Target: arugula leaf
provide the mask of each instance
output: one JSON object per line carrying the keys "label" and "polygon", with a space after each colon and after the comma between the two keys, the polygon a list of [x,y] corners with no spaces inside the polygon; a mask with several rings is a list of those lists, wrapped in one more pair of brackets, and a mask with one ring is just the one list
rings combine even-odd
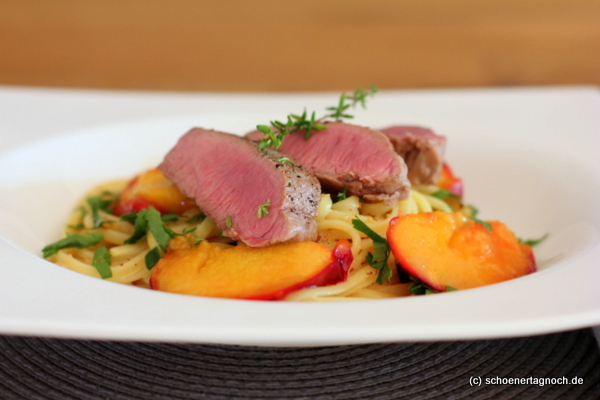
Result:
{"label": "arugula leaf", "polygon": [[477,208],[471,205],[466,206],[470,209],[471,213],[471,218],[476,218],[477,214],[478,216],[479,210]]}
{"label": "arugula leaf", "polygon": [[542,238],[535,239],[531,239],[527,240],[519,239],[520,244],[521,243],[529,246],[532,247],[546,240],[549,236],[549,235],[547,232],[546,234],[541,237]]}
{"label": "arugula leaf", "polygon": [[428,285],[424,283],[418,278],[409,274],[409,280],[413,282],[409,285],[408,290],[414,295],[422,295],[439,293],[440,292],[432,288]]}
{"label": "arugula leaf", "polygon": [[125,221],[134,224],[137,217],[138,212],[137,214],[135,211],[130,212],[130,213],[122,215],[120,218],[121,221]]}
{"label": "arugula leaf", "polygon": [[[177,233],[164,225],[160,214],[154,207],[148,207],[150,208],[144,209],[136,214],[134,230],[133,234],[129,238],[125,240],[124,244],[135,244],[146,235],[149,230],[152,233],[154,237],[163,249],[166,250],[169,239],[178,235]],[[129,220],[131,220],[130,214],[127,214]]]}
{"label": "arugula leaf", "polygon": [[96,268],[102,279],[107,279],[113,276],[110,266],[111,262],[111,256],[109,250],[104,246],[100,246],[95,250],[92,265]]}
{"label": "arugula leaf", "polygon": [[146,217],[148,224],[148,229],[155,239],[164,253],[167,249],[170,238],[176,235],[172,230],[163,225],[160,214],[155,208],[150,206],[147,210]]}
{"label": "arugula leaf", "polygon": [[[410,292],[414,295],[418,295],[438,293],[438,291],[432,288],[428,285],[424,283],[418,278],[414,276],[409,274],[404,270],[400,264],[396,262],[396,266],[399,278],[400,283],[411,283],[408,288]],[[454,291],[458,290],[450,286],[446,286],[445,289],[447,292]]]}
{"label": "arugula leaf", "polygon": [[80,229],[84,229],[84,227],[83,223],[78,223],[75,225],[68,225],[67,227],[71,229],[76,229],[76,230]]}
{"label": "arugula leaf", "polygon": [[[134,231],[130,237],[124,241],[124,244],[134,244],[138,242],[141,238],[145,236],[148,229],[148,222],[146,217],[147,213],[147,209],[143,209],[135,215],[134,226]],[[130,214],[127,214],[128,217]]]}
{"label": "arugula leaf", "polygon": [[164,222],[175,222],[184,217],[185,216],[174,213],[169,213],[161,216],[161,220]]}
{"label": "arugula leaf", "polygon": [[480,224],[490,231],[492,230],[492,226],[488,223],[484,221],[479,219],[472,216],[468,218],[472,220],[475,222]]}
{"label": "arugula leaf", "polygon": [[390,253],[390,249],[388,241],[379,235],[370,228],[361,220],[356,216],[352,221],[353,227],[357,230],[363,233],[373,240],[374,250],[373,254],[369,252],[366,257],[366,259],[370,266],[380,271],[377,278],[377,283],[382,284],[388,281],[392,278],[392,272],[387,263]]}
{"label": "arugula leaf", "polygon": [[112,213],[111,208],[112,200],[103,199],[103,198],[99,196],[94,196],[96,197],[91,197],[86,200],[91,209],[93,222],[93,229],[100,228],[104,219],[103,217],[99,216],[99,211],[103,211],[107,213]]}
{"label": "arugula leaf", "polygon": [[430,194],[430,196],[443,200],[447,198],[451,198],[457,200],[459,200],[457,196],[453,193],[447,190],[443,189],[440,189]]}
{"label": "arugula leaf", "polygon": [[159,247],[155,247],[152,249],[146,254],[145,259],[146,269],[150,270],[156,265],[161,258],[161,253]]}
{"label": "arugula leaf", "polygon": [[201,212],[200,214],[196,215],[191,217],[187,222],[190,223],[203,222],[207,215]]}
{"label": "arugula leaf", "polygon": [[42,249],[43,257],[47,258],[57,253],[59,250],[69,248],[84,248],[93,246],[99,243],[104,239],[104,235],[100,233],[90,233],[86,236],[79,234],[72,234],[54,243],[50,244],[46,246]]}

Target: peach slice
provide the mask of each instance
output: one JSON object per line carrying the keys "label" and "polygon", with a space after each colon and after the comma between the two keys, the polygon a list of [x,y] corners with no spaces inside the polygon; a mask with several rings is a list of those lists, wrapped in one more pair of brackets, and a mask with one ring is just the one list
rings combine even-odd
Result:
{"label": "peach slice", "polygon": [[448,287],[460,290],[478,287],[504,281],[526,275],[536,270],[535,260],[530,247],[520,243],[516,237],[502,222],[488,221],[491,230],[459,213],[446,213],[435,211],[427,213],[404,215],[392,219],[387,232],[387,238],[396,261],[410,274],[417,277],[436,290],[443,291]]}
{"label": "peach slice", "polygon": [[323,245],[312,242],[301,242],[281,244],[263,248],[251,248],[241,244],[235,247],[223,249],[203,240],[198,246],[185,250],[176,250],[166,253],[153,269],[150,285],[152,289],[183,294],[212,297],[264,300],[279,300],[293,291],[312,286],[322,286],[344,281],[353,258],[348,241],[342,240],[331,250]]}
{"label": "peach slice", "polygon": [[444,163],[437,184],[440,188],[448,191],[460,198],[462,197],[464,188],[463,187],[463,183],[461,178],[456,177],[451,169],[448,164]]}
{"label": "peach slice", "polygon": [[118,200],[113,207],[113,213],[116,215],[123,215],[134,211],[138,212],[150,206],[152,206],[162,214],[169,213],[175,213],[180,214],[194,207],[195,203],[194,200],[183,195],[175,185],[169,180],[157,169],[152,169],[133,178],[120,195]]}

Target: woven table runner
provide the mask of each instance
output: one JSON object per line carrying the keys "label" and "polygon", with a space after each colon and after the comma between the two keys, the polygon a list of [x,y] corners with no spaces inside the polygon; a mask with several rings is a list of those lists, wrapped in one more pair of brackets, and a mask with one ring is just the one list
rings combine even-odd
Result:
{"label": "woven table runner", "polygon": [[514,339],[421,343],[403,343],[307,348],[268,348],[239,346],[72,340],[8,336],[0,336],[0,399],[150,399],[358,399],[600,399],[600,352],[591,329],[549,335]]}

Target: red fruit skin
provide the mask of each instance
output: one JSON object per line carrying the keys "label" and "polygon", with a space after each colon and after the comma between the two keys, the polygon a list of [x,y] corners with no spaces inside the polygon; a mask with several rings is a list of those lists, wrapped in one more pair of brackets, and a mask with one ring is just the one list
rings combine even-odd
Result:
{"label": "red fruit skin", "polygon": [[448,164],[444,163],[442,169],[437,185],[442,189],[449,191],[458,197],[462,198],[464,190],[463,182],[461,178],[456,177]]}
{"label": "red fruit skin", "polygon": [[281,300],[291,293],[298,290],[311,287],[325,286],[343,282],[347,279],[348,271],[353,259],[350,243],[344,239],[337,243],[332,252],[332,263],[327,266],[316,275],[309,279],[278,291],[257,296],[243,298],[246,300]]}
{"label": "red fruit skin", "polygon": [[184,199],[178,190],[171,188],[167,189],[159,187],[154,188],[156,197],[156,192],[163,193],[167,200],[170,200],[169,192],[172,196],[174,191],[181,196],[185,202],[171,201],[161,202],[144,196],[143,190],[152,190],[153,186],[157,184],[170,182],[157,170],[150,170],[131,179],[121,193],[118,200],[114,203],[112,211],[114,215],[121,216],[133,212],[139,212],[150,207],[154,208],[162,214],[173,213],[181,213],[194,206],[189,203],[188,199]]}
{"label": "red fruit skin", "polygon": [[166,213],[161,207],[146,200],[141,198],[133,198],[126,200],[120,200],[116,202],[113,206],[113,214],[117,216],[121,216],[133,212],[139,212],[152,206],[153,207],[162,214]]}
{"label": "red fruit skin", "polygon": [[[121,216],[133,212],[139,212],[152,206],[153,207],[162,214],[166,213],[161,207],[141,197],[134,196],[126,199],[119,198],[113,205],[113,214],[117,216]],[[131,191],[137,184],[139,180],[139,176],[137,176],[129,182],[125,188],[122,193],[127,193]]]}

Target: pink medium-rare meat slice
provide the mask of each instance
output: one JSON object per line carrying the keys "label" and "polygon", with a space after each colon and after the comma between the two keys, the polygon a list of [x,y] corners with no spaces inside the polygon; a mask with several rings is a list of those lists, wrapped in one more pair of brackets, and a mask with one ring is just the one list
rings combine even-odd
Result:
{"label": "pink medium-rare meat slice", "polygon": [[[390,141],[383,133],[363,127],[339,122],[326,123],[327,130],[313,131],[310,139],[306,140],[303,132],[297,132],[285,137],[279,151],[289,156],[317,176],[324,189],[341,192],[345,189],[347,194],[361,196],[368,202],[383,201],[389,204],[408,197],[410,192],[410,183],[407,178],[407,168],[403,160],[396,154]],[[260,141],[264,136],[262,132],[255,131],[248,134],[247,138],[253,141]]]}
{"label": "pink medium-rare meat slice", "polygon": [[243,242],[252,247],[262,247],[277,243],[292,241],[316,240],[317,235],[315,218],[320,198],[320,186],[318,180],[302,167],[277,161],[284,156],[276,151],[260,151],[250,142],[237,136],[210,130],[195,128],[185,134],[167,155],[159,168],[185,195],[194,198],[199,208],[214,220],[227,236]]}
{"label": "pink medium-rare meat slice", "polygon": [[411,126],[394,126],[380,130],[390,138],[395,150],[404,160],[408,168],[408,177],[412,185],[434,184],[438,182],[443,163],[446,144],[446,138],[436,134],[431,130],[426,128]]}

